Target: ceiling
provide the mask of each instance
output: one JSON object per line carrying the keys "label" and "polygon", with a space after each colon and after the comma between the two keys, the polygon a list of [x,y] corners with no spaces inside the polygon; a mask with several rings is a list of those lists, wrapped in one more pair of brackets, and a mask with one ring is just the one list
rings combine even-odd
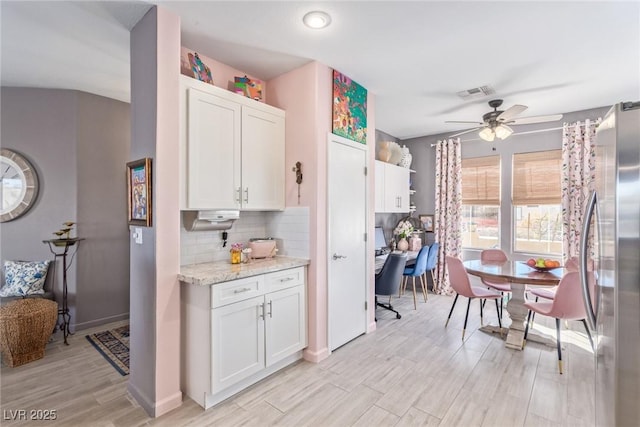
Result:
{"label": "ceiling", "polygon": [[[341,2],[290,1],[70,2],[15,2],[1,1],[1,85],[74,89],[125,101],[129,101],[129,31],[154,2],[181,16],[182,45],[264,80],[269,79],[314,60],[341,71],[375,94],[376,128],[400,139],[458,131],[466,125],[444,123],[448,120],[478,120],[489,110],[488,99],[504,98],[503,109],[517,103],[530,107],[520,117],[568,112],[611,105],[620,101],[640,100],[640,2],[551,2],[363,1]],[[302,26],[301,17],[310,10],[324,10],[332,16],[332,24],[324,30],[312,30]],[[485,85],[495,88],[495,94],[465,101],[455,93]]]}

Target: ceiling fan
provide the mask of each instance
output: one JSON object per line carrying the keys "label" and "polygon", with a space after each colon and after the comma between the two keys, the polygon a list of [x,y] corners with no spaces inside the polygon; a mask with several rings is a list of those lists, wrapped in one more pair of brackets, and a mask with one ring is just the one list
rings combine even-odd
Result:
{"label": "ceiling fan", "polygon": [[479,136],[486,141],[493,141],[497,135],[499,139],[503,140],[512,134],[514,130],[508,125],[518,125],[538,123],[561,120],[562,114],[535,116],[516,118],[516,116],[520,114],[529,107],[516,104],[503,111],[498,109],[503,103],[503,99],[496,99],[488,102],[489,106],[494,110],[483,115],[482,122],[474,121],[446,121],[446,123],[473,123],[481,126],[466,130],[450,136],[451,137],[458,136],[475,131],[480,129]]}

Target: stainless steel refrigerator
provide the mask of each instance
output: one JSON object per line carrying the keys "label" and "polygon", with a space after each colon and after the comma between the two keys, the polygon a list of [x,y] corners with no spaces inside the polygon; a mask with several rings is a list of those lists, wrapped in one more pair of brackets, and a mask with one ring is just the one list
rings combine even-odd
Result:
{"label": "stainless steel refrigerator", "polygon": [[[595,412],[597,426],[640,426],[640,102],[624,102],[613,106],[598,127],[596,134],[596,189],[591,195],[586,211],[581,244],[581,274],[584,301],[590,326],[595,335]],[[589,257],[595,262],[596,279],[595,284],[588,284],[585,273]]]}

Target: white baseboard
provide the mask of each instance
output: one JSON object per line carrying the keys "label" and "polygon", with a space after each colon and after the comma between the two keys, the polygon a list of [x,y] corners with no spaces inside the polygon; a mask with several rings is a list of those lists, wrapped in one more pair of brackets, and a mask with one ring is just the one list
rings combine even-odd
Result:
{"label": "white baseboard", "polygon": [[76,331],[80,330],[87,329],[105,324],[129,319],[129,312],[116,315],[81,323],[76,323],[71,325],[71,330]]}

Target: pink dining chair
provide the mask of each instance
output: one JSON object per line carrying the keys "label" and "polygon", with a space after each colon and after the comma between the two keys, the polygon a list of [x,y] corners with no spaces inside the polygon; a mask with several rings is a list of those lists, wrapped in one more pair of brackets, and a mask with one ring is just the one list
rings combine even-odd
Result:
{"label": "pink dining chair", "polygon": [[[556,286],[549,288],[550,287],[540,288],[532,288],[528,289],[528,293],[536,297],[535,301],[537,302],[539,298],[553,300],[555,296],[557,290],[557,286]],[[563,268],[568,272],[575,271],[579,271],[579,260],[577,256],[575,256],[568,259]],[[593,263],[591,260],[587,265],[588,272],[593,270]]]}
{"label": "pink dining chair", "polygon": [[457,292],[454,300],[445,325],[446,328],[451,317],[458,298],[461,295],[468,298],[468,302],[462,334],[462,340],[464,341],[471,299],[478,298],[480,302],[480,309],[481,325],[483,320],[483,300],[490,299],[494,299],[496,303],[496,309],[500,328],[502,327],[501,323],[500,314],[497,300],[502,296],[498,293],[491,290],[479,287],[473,287],[470,282],[468,274],[461,260],[455,257],[450,256],[446,256],[446,265],[448,270],[451,287]]}
{"label": "pink dining chair", "polygon": [[[500,316],[502,319],[503,309],[503,301],[505,293],[511,293],[511,288],[510,283],[506,280],[495,279],[489,280],[482,278],[481,280],[483,284],[489,288],[500,292],[501,296],[500,301]],[[487,262],[489,263],[494,262],[499,263],[506,262],[508,258],[505,252],[500,249],[486,249],[481,252],[480,258],[483,263]]]}
{"label": "pink dining chair", "polygon": [[[525,302],[524,306],[529,310],[524,338],[525,342],[529,331],[529,320],[532,314],[535,313],[555,318],[556,322],[557,344],[559,374],[562,374],[561,327],[561,320],[581,320],[585,328],[592,347],[593,349],[593,341],[589,330],[585,320],[586,316],[582,293],[579,273],[576,271],[572,271],[565,274],[558,285],[554,300],[538,302]],[[593,273],[590,273],[589,283],[593,283]]]}

